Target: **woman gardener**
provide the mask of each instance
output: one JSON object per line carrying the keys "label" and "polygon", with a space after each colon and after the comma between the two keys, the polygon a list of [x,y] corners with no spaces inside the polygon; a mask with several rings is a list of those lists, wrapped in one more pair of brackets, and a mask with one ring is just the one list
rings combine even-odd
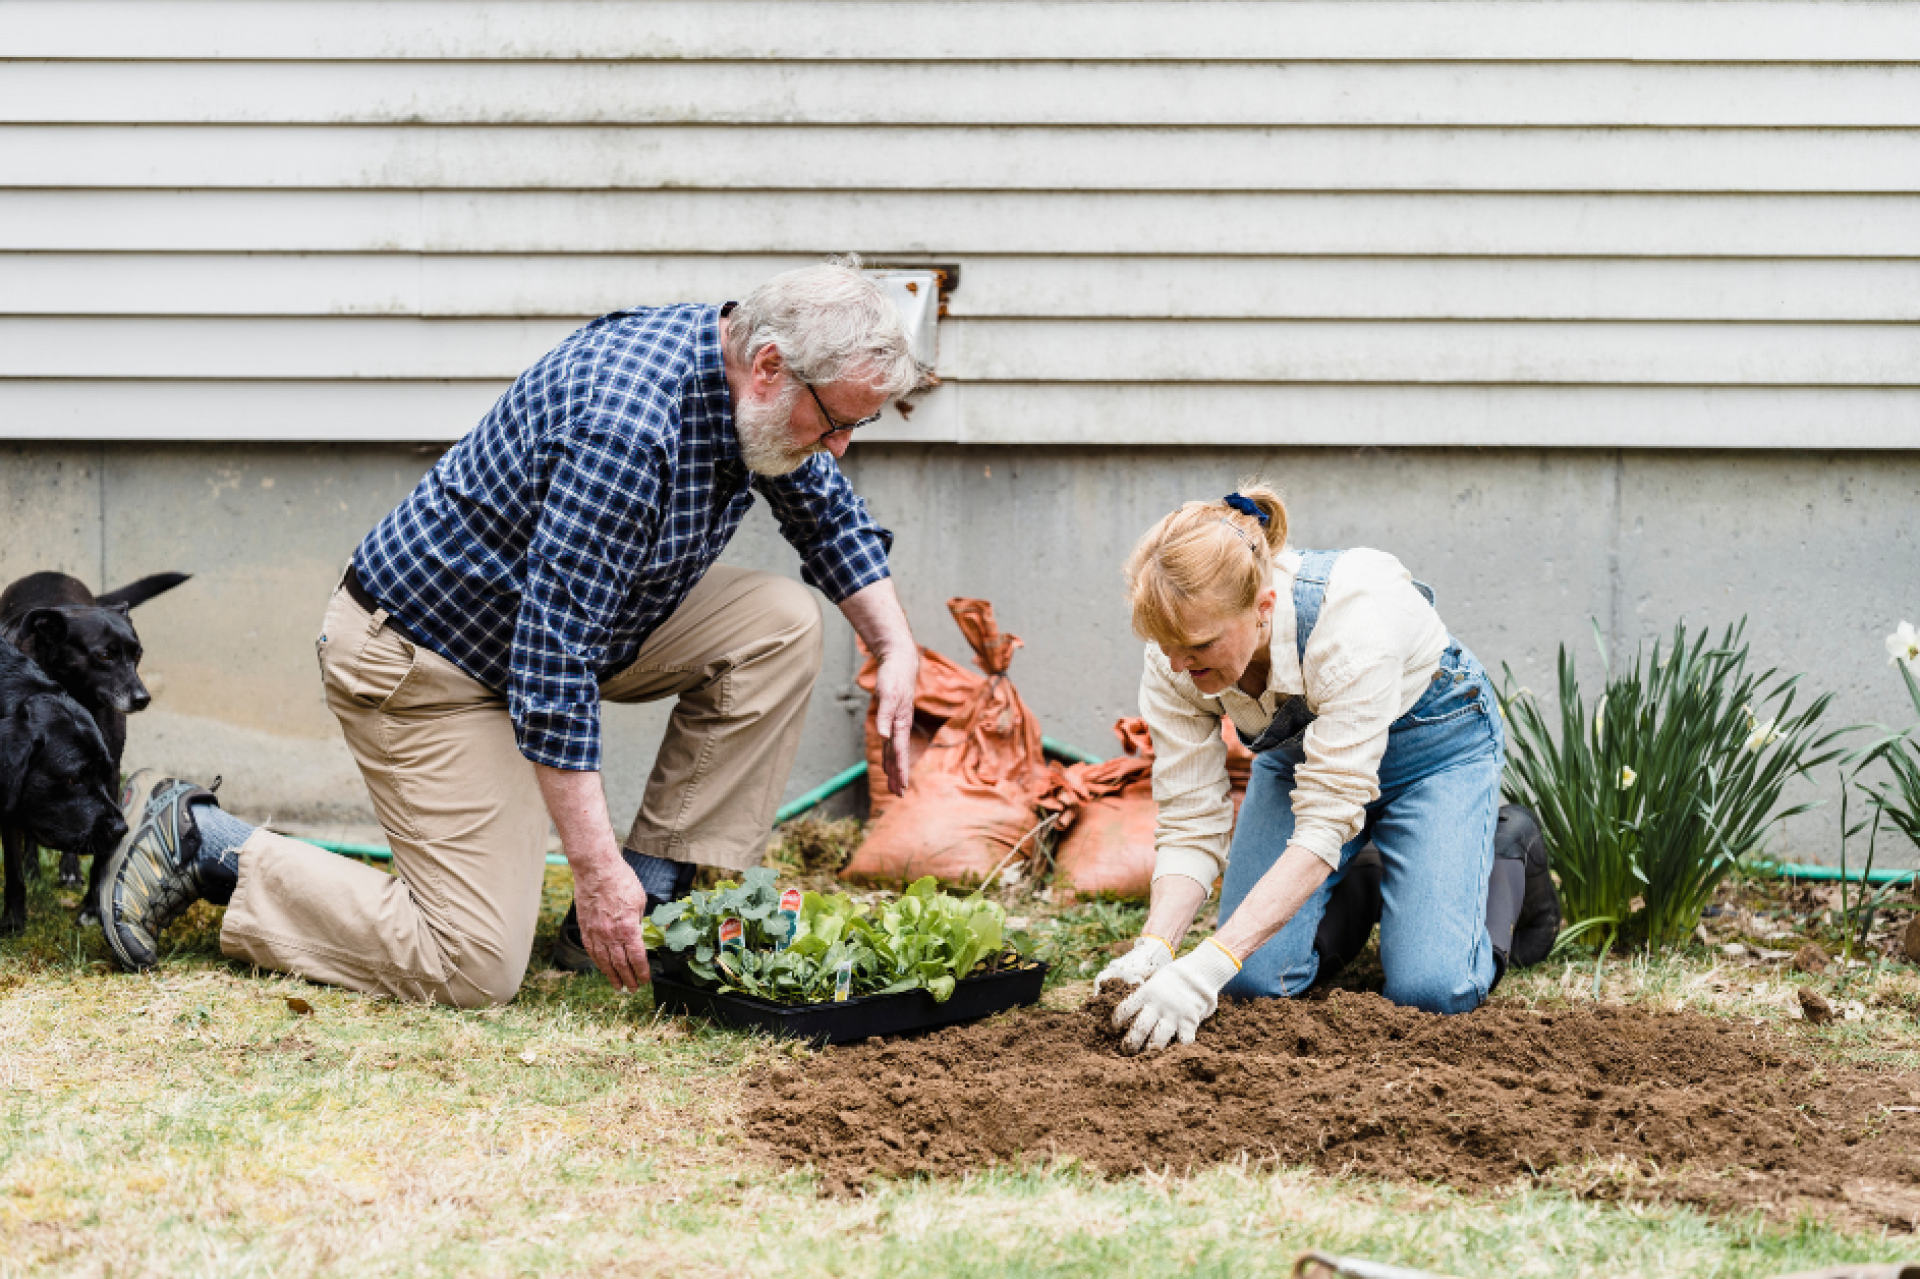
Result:
{"label": "woman gardener", "polygon": [[[1495,860],[1505,739],[1493,689],[1479,661],[1447,631],[1427,592],[1393,556],[1377,550],[1289,550],[1286,507],[1265,483],[1248,482],[1223,500],[1190,502],[1160,521],[1137,545],[1126,566],[1134,629],[1148,641],[1140,697],[1155,749],[1156,859],[1147,927],[1132,949],[1097,978],[1139,984],[1114,1014],[1130,1052],[1190,1041],[1221,997],[1294,996],[1313,986],[1323,967],[1330,903],[1346,930],[1348,955],[1363,943],[1375,915],[1355,903],[1356,857],[1370,841],[1379,851],[1377,911],[1387,999],[1429,1011],[1454,1014],[1478,1007],[1503,969],[1530,877],[1520,860]],[[1221,721],[1226,720],[1256,757],[1236,822]],[[1181,959],[1175,952],[1217,880],[1221,880],[1220,930]],[[1552,894],[1542,857],[1534,877]]]}

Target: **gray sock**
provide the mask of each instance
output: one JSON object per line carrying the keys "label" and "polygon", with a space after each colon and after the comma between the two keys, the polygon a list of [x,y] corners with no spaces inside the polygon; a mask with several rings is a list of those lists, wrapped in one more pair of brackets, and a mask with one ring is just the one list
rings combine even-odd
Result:
{"label": "gray sock", "polygon": [[695,864],[672,861],[639,853],[623,847],[622,856],[636,876],[652,903],[661,903],[679,899],[689,891],[696,868]]}
{"label": "gray sock", "polygon": [[237,871],[237,851],[257,828],[231,815],[213,803],[203,801],[195,805],[194,820],[201,839],[200,854],[205,857],[231,861]]}
{"label": "gray sock", "polygon": [[212,801],[202,800],[193,805],[192,817],[200,842],[199,854],[206,898],[217,905],[226,905],[237,885],[239,870],[238,851],[256,828],[230,815]]}

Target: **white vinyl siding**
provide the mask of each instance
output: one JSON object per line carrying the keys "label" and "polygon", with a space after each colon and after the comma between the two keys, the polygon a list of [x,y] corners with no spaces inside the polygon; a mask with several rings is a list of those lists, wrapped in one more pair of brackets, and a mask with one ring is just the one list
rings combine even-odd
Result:
{"label": "white vinyl siding", "polygon": [[918,3],[408,2],[0,0],[0,435],[11,438],[446,440],[461,435],[514,375],[578,322],[624,305],[737,296],[770,273],[848,248],[884,264],[950,263],[962,270],[940,333],[942,386],[881,438],[970,442],[1920,448],[1920,4],[1903,0],[1342,0],[1336,3]]}

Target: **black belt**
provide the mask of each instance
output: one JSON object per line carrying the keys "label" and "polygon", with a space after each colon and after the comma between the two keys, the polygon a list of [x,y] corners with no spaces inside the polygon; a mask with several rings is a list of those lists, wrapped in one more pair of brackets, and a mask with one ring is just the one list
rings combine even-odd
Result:
{"label": "black belt", "polygon": [[[365,588],[358,577],[356,567],[350,563],[342,583],[351,599],[370,615],[385,610],[385,606],[378,602]],[[422,640],[389,612],[383,625],[416,646],[425,646]]]}

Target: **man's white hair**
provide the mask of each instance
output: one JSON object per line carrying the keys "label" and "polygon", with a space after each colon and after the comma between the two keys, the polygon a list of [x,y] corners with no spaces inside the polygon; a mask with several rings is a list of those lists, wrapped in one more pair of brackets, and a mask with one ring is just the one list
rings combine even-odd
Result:
{"label": "man's white hair", "polygon": [[882,390],[888,400],[900,398],[921,385],[922,373],[914,359],[897,310],[874,282],[861,273],[859,257],[851,255],[779,274],[747,295],[730,314],[728,337],[729,355],[744,369],[768,346],[776,348],[795,377],[817,386],[852,381]]}

